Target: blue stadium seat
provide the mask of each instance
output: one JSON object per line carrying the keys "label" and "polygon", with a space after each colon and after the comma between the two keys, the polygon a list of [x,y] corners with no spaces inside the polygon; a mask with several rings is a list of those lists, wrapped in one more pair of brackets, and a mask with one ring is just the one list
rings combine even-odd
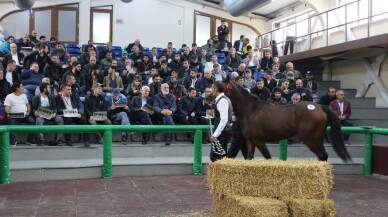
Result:
{"label": "blue stadium seat", "polygon": [[159,47],[157,47],[158,53],[159,53],[163,52],[163,48]]}
{"label": "blue stadium seat", "polygon": [[265,74],[264,72],[258,71],[259,72],[254,72],[253,75],[253,79],[256,80],[259,78],[263,78]]}
{"label": "blue stadium seat", "polygon": [[88,44],[82,44],[82,51],[84,51],[87,46],[88,48]]}
{"label": "blue stadium seat", "polygon": [[70,53],[70,57],[76,57],[78,60],[79,62],[81,58],[81,55],[80,54]]}
{"label": "blue stadium seat", "polygon": [[81,54],[81,52],[79,48],[68,48],[67,51],[69,54]]}
{"label": "blue stadium seat", "polygon": [[19,43],[20,39],[18,39],[14,38],[14,43],[17,44]]}
{"label": "blue stadium seat", "polygon": [[149,47],[143,47],[142,52],[149,52],[150,51]]}
{"label": "blue stadium seat", "polygon": [[71,48],[75,49],[79,49],[80,48],[78,44],[68,44],[67,47],[67,49]]}
{"label": "blue stadium seat", "polygon": [[120,46],[112,46],[112,50],[116,52],[116,51],[120,51],[121,53],[122,49]]}
{"label": "blue stadium seat", "polygon": [[122,51],[121,50],[117,51],[119,50],[113,50],[114,54],[116,57],[120,57],[121,59],[122,55]]}
{"label": "blue stadium seat", "polygon": [[104,45],[100,45],[96,46],[98,52],[100,52],[102,50],[106,48],[106,46]]}
{"label": "blue stadium seat", "polygon": [[225,54],[223,53],[217,53],[216,52],[218,59],[223,58],[224,59],[225,58]]}
{"label": "blue stadium seat", "polygon": [[172,48],[172,49],[174,53],[178,51],[180,49],[176,48]]}

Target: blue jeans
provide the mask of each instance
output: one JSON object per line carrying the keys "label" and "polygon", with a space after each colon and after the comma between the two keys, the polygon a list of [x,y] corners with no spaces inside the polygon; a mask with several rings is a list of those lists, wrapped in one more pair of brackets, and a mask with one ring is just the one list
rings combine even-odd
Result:
{"label": "blue jeans", "polygon": [[[46,118],[38,117],[36,119],[36,125],[43,125],[48,122],[51,123],[55,123],[57,125],[63,125],[64,123],[63,119],[62,117],[57,115],[55,118],[51,118],[50,120],[44,119]],[[39,133],[38,136],[38,138],[40,141],[44,141],[44,138],[43,133]],[[58,133],[57,140],[62,139],[63,141],[63,133]]]}
{"label": "blue jeans", "polygon": [[30,94],[35,95],[35,90],[36,92],[37,85],[25,85],[24,88],[24,94]]}
{"label": "blue jeans", "polygon": [[[9,118],[8,120],[8,124],[11,125],[20,125],[24,124],[31,125],[35,125],[35,121],[33,117],[32,116],[28,116],[24,118]],[[14,133],[11,133],[10,136],[11,143],[16,141],[16,137]],[[27,139],[27,141],[31,141],[30,142],[34,140],[34,134],[28,134]]]}
{"label": "blue jeans", "polygon": [[[173,120],[173,116],[171,115],[162,115],[162,121],[163,125],[175,125],[174,121]],[[167,141],[167,139],[170,140],[171,140],[172,136],[172,133],[170,132],[166,132],[164,135],[164,137]]]}
{"label": "blue jeans", "polygon": [[[122,126],[123,125],[130,125],[129,119],[127,113],[125,112],[121,112],[111,115],[111,121],[115,123],[116,123],[120,122]],[[122,135],[126,135],[125,131],[124,133],[123,131]]]}

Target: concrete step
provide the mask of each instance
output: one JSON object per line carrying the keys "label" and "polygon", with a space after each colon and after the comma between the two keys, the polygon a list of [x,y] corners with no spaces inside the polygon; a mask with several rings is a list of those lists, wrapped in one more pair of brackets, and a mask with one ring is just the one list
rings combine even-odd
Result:
{"label": "concrete step", "polygon": [[333,87],[338,90],[339,88],[340,90],[340,87],[341,81],[321,81],[317,82],[317,89],[320,90],[326,90],[325,93],[329,87]]}
{"label": "concrete step", "polygon": [[[342,89],[344,92],[346,98],[349,99],[354,99],[356,95],[357,91],[356,89]],[[327,89],[319,89],[318,87],[318,93],[319,97],[322,96],[322,95],[327,93]]]}
{"label": "concrete step", "polygon": [[350,118],[353,119],[366,119],[371,120],[375,119],[376,120],[383,119],[387,120],[388,118],[388,109],[382,108],[367,109],[355,108],[353,109],[352,107],[352,113]]}
{"label": "concrete step", "polygon": [[352,109],[358,108],[363,109],[375,109],[376,107],[376,100],[375,98],[371,98],[367,97],[369,98],[349,98],[347,99],[350,103]]}

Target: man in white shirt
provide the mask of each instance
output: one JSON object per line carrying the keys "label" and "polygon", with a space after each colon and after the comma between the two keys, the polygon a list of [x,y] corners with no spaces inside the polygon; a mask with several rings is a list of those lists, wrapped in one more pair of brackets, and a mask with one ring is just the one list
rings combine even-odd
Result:
{"label": "man in white shirt", "polygon": [[[24,88],[22,84],[18,82],[14,82],[11,88],[13,92],[6,96],[4,103],[9,125],[19,125],[25,123],[29,125],[35,125],[35,120],[30,114],[31,108],[26,95],[22,92],[24,92]],[[33,145],[35,144],[34,139],[34,134],[28,134],[26,144]],[[11,133],[10,135],[11,145],[15,147],[17,143],[15,134]],[[20,115],[20,117],[16,116]]]}
{"label": "man in white shirt", "polygon": [[[216,81],[212,86],[212,95],[216,97],[215,100],[215,104],[216,108],[214,112],[214,128],[215,130],[209,139],[212,143],[212,148],[210,154],[210,158],[212,162],[221,159],[226,156],[227,146],[231,132],[231,125],[230,127],[232,116],[232,111],[233,111],[231,103],[228,97],[224,94],[225,88],[225,84],[221,81]],[[215,147],[218,142],[223,149],[222,153],[218,152],[219,148]],[[215,153],[214,149],[215,150],[219,153]]]}

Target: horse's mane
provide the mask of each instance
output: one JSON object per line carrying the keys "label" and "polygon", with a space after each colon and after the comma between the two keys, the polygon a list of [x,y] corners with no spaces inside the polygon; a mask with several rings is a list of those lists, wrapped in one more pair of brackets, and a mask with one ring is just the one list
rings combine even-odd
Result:
{"label": "horse's mane", "polygon": [[235,94],[241,94],[245,99],[249,99],[251,101],[255,101],[253,102],[260,101],[259,97],[256,96],[250,93],[244,88],[239,85],[235,82],[231,82],[232,91],[231,96]]}

